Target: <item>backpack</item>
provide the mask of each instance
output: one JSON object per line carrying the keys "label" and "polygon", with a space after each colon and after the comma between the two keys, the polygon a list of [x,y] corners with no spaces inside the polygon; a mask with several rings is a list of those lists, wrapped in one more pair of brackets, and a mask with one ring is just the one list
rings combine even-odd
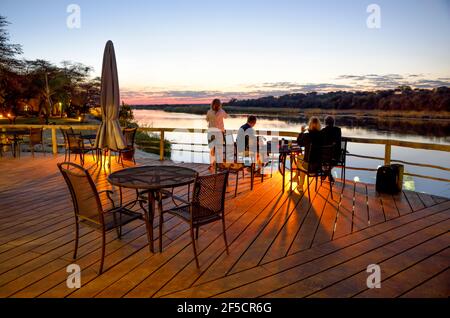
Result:
{"label": "backpack", "polygon": [[402,190],[403,178],[404,166],[399,164],[388,165],[382,166],[377,169],[376,182],[376,191],[381,193],[394,194],[398,193]]}

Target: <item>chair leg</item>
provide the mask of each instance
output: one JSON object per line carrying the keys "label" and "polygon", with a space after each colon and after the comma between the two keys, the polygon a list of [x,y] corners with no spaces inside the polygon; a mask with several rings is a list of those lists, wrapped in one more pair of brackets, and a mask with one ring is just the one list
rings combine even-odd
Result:
{"label": "chair leg", "polygon": [[[119,213],[119,222],[118,222],[120,225],[116,227],[116,230],[118,239],[121,239],[122,233],[122,219],[121,221],[122,217],[122,215],[123,214]],[[113,218],[114,216],[114,220],[116,223],[117,225],[116,216],[114,212]]]}
{"label": "chair leg", "polygon": [[103,270],[104,260],[105,255],[106,241],[106,234],[104,229],[103,228],[102,235],[102,249],[101,260],[99,272],[99,275],[102,274]]}
{"label": "chair leg", "polygon": [[235,192],[235,196],[234,194],[235,198],[237,196],[238,184],[239,177],[239,173],[237,171],[236,175],[236,179]]}
{"label": "chair leg", "polygon": [[224,216],[222,216],[222,222],[223,234],[226,250],[227,254],[229,254],[229,250],[227,240],[226,232],[225,221]]}
{"label": "chair leg", "polygon": [[329,177],[329,182],[330,190],[331,198],[334,199],[333,196],[332,186],[331,177],[331,171]]}
{"label": "chair leg", "polygon": [[159,217],[159,248],[160,254],[162,251],[162,245],[163,227],[164,220],[163,213],[162,204],[162,200],[160,200],[158,201]]}
{"label": "chair leg", "polygon": [[346,178],[346,173],[345,166],[344,164],[343,171],[343,183],[345,186]]}
{"label": "chair leg", "polygon": [[190,231],[192,243],[195,259],[197,268],[200,268],[199,263],[197,255],[196,244],[194,236],[194,231],[193,226],[191,223],[190,230]]}
{"label": "chair leg", "polygon": [[310,188],[309,179],[309,175],[306,176],[307,180],[307,187],[309,202],[311,202]]}
{"label": "chair leg", "polygon": [[196,240],[198,240],[199,232],[199,227],[198,225],[195,229],[195,236]]}
{"label": "chair leg", "polygon": [[315,192],[317,192],[317,190],[318,178],[316,175],[315,180]]}
{"label": "chair leg", "polygon": [[73,257],[74,261],[76,259],[77,255],[79,240],[79,224],[77,219],[76,221],[75,238],[75,247]]}

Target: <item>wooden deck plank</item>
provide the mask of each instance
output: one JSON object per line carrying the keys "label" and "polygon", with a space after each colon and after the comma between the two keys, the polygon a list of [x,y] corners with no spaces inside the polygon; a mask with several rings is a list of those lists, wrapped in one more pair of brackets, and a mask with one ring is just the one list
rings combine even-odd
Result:
{"label": "wooden deck plank", "polygon": [[406,197],[413,211],[417,211],[422,209],[426,207],[425,206],[420,198],[416,192],[415,192],[404,190],[405,197]]}
{"label": "wooden deck plank", "polygon": [[433,199],[431,195],[425,193],[419,192],[417,192],[417,194],[425,206],[428,207],[432,206],[437,203],[433,200]]}
{"label": "wooden deck plank", "polygon": [[298,203],[296,207],[296,211],[292,213],[288,221],[284,224],[276,238],[264,257],[262,263],[268,262],[276,259],[281,258],[286,256],[293,245],[295,245],[295,239],[303,223],[311,208],[311,204],[315,200],[316,193],[314,193],[311,198],[311,203],[307,195],[303,195]]}
{"label": "wooden deck plank", "polygon": [[377,193],[375,190],[375,186],[373,185],[366,185],[367,193],[368,197],[367,197],[369,220],[369,224],[372,226],[382,222],[386,221],[382,205]]}
{"label": "wooden deck plank", "polygon": [[[448,295],[448,287],[443,283],[449,263],[444,247],[447,242],[450,212],[450,199],[407,191],[395,196],[378,195],[372,186],[348,181],[342,195],[338,181],[335,186],[332,200],[326,183],[315,192],[312,184],[312,206],[307,197],[292,193],[281,194],[281,176],[277,173],[262,183],[256,177],[254,190],[250,191],[249,178],[241,179],[238,196],[234,198],[232,177],[226,196],[226,223],[230,254],[226,254],[220,224],[209,224],[201,229],[198,246],[201,269],[196,269],[187,225],[174,216],[165,215],[163,236],[164,252],[152,254],[148,250],[146,231],[142,222],[133,222],[125,226],[122,239],[118,240],[113,232],[108,233],[104,274],[97,276],[100,243],[98,233],[81,226],[79,255],[76,261],[72,260],[74,237],[73,210],[70,195],[56,166],[64,157],[37,154],[34,159],[25,154],[19,159],[0,159],[0,175],[8,177],[0,179],[0,297],[135,297],[252,296],[283,295],[289,291],[292,296],[365,296],[369,292],[359,287],[354,281],[365,276],[364,265],[369,261],[378,261],[384,269],[386,292],[378,291],[382,295],[391,297],[419,295]],[[66,266],[74,262],[82,266],[82,288],[73,290],[66,287]],[[97,169],[89,156],[87,164],[99,189],[116,189],[106,181],[107,173]],[[138,164],[173,165],[173,162],[150,159],[138,159]],[[208,173],[206,164],[182,163],[204,174]],[[124,201],[133,199],[134,191],[125,190]],[[187,187],[176,189],[178,195],[187,195]],[[114,161],[111,166],[114,171],[123,168]],[[158,221],[157,216],[154,225],[156,240]],[[427,293],[427,285],[434,290]],[[334,273],[330,279],[325,273]],[[393,288],[400,283],[401,288]]]}
{"label": "wooden deck plank", "polygon": [[405,298],[450,298],[450,287],[448,283],[450,280],[450,268],[447,267],[447,269],[439,273],[427,281],[415,287],[411,290],[400,296],[400,297]]}
{"label": "wooden deck plank", "polygon": [[[439,218],[433,220],[427,219],[436,215],[436,210],[424,211],[420,214],[402,217],[409,221],[407,230],[404,226],[398,226],[398,219],[392,221],[387,223],[380,224],[376,228],[375,236],[365,240],[364,232],[371,232],[374,230],[369,228],[364,231],[359,232],[340,239],[293,255],[286,258],[262,266],[272,273],[281,273],[276,276],[269,275],[263,278],[259,277],[253,278],[253,271],[260,268],[251,269],[246,272],[242,272],[219,279],[195,286],[190,289],[169,295],[175,297],[184,297],[191,294],[198,295],[198,294],[212,296],[243,286],[248,291],[253,290],[253,283],[263,287],[269,284],[282,281],[291,282],[293,278],[301,274],[307,269],[314,271],[318,270],[314,262],[321,261],[329,266],[333,266],[330,262],[339,262],[351,257],[355,257],[355,253],[347,250],[357,248],[360,252],[371,248],[375,248],[380,245],[388,238],[392,239],[396,237],[401,237],[415,232],[430,225],[435,224],[448,217],[447,212],[448,206],[443,206],[444,211],[437,215]],[[355,239],[352,237],[359,237],[363,240],[358,243],[354,243]],[[241,295],[252,296],[248,294],[237,291],[232,293]],[[339,253],[340,257],[330,256],[334,253]],[[292,261],[286,262],[289,257]],[[240,279],[236,279],[237,274]]]}
{"label": "wooden deck plank", "polygon": [[355,182],[354,205],[352,232],[358,231],[365,228],[369,225],[369,219],[367,203],[367,191],[366,186],[358,182]]}
{"label": "wooden deck plank", "polygon": [[[355,297],[359,298],[366,297],[374,298],[379,297],[398,297],[405,293],[409,290],[421,285],[435,275],[449,268],[448,261],[450,258],[450,249],[448,248],[450,241],[449,237],[447,236],[444,249],[435,254],[424,259],[403,271],[383,281],[382,284],[383,291],[381,293],[380,289],[368,289]],[[447,292],[447,298],[449,295],[450,288]],[[432,249],[425,253],[428,253],[435,250]],[[431,248],[436,248],[436,246],[428,246]],[[447,287],[449,283],[447,280]]]}
{"label": "wooden deck plank", "polygon": [[354,183],[347,181],[343,190],[342,195],[338,209],[335,229],[333,235],[333,239],[341,237],[348,234],[352,232],[353,216],[354,194]]}
{"label": "wooden deck plank", "polygon": [[[374,264],[380,265],[381,270],[382,288],[386,287],[386,282],[390,280],[396,275],[411,266],[426,259],[436,253],[442,252],[450,242],[450,237],[446,236],[444,230],[443,234],[438,232],[434,233],[435,237],[430,240],[420,243],[403,252],[399,250],[397,254],[383,261],[381,258],[385,258],[389,256],[386,252],[378,252],[379,256],[375,255],[369,260]],[[322,288],[309,296],[312,297],[339,297],[344,298],[351,297],[366,292],[370,295],[376,295],[377,291],[368,289],[366,282],[368,275],[365,268],[370,264],[368,263],[366,267],[362,266],[359,272],[345,279],[326,287]],[[421,277],[420,273],[415,267],[413,275]],[[380,295],[389,296],[388,291],[384,290]],[[409,284],[403,283],[398,286],[406,287]],[[411,281],[415,280],[411,277]],[[425,239],[425,236],[420,239]],[[395,297],[392,294],[390,297]]]}
{"label": "wooden deck plank", "polygon": [[[269,279],[264,279],[252,284],[223,293],[216,295],[219,297],[232,297],[238,295],[242,297],[297,297],[304,296],[314,290],[323,286],[324,281],[314,275],[323,272],[329,268],[333,269],[337,265],[346,261],[354,259],[358,263],[366,264],[371,260],[364,257],[355,258],[355,256],[367,254],[368,251],[375,248],[370,244],[365,244],[368,246],[362,246],[362,249],[358,251],[354,246],[347,251],[341,250],[340,257],[334,257],[331,261],[330,257],[324,257],[318,260],[300,266],[294,269],[275,275]],[[422,233],[413,229],[407,234],[408,239],[399,239],[393,242],[392,249],[384,249],[385,253],[410,246],[412,242],[408,236],[411,234],[419,240],[423,239],[414,232]],[[350,273],[354,273],[356,267],[352,266],[342,267],[332,273],[341,275]],[[392,242],[392,238],[387,238],[379,243],[377,247]],[[326,275],[329,279],[337,279],[334,276]],[[293,283],[291,282],[299,280],[299,282]],[[441,230],[445,232],[447,228]],[[343,271],[344,269],[348,272]]]}
{"label": "wooden deck plank", "polygon": [[394,201],[396,206],[398,210],[400,215],[404,215],[412,212],[412,209],[403,191],[398,194],[394,195],[393,194]]}

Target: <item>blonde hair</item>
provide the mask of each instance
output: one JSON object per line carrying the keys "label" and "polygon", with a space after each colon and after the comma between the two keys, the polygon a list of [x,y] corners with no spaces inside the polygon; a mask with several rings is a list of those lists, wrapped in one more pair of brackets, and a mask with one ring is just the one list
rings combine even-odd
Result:
{"label": "blonde hair", "polygon": [[311,117],[309,121],[308,128],[309,131],[315,131],[313,130],[320,131],[321,127],[321,125],[319,119],[316,117]]}
{"label": "blonde hair", "polygon": [[219,111],[222,105],[221,101],[219,100],[221,99],[214,99],[211,104],[211,109],[216,112]]}

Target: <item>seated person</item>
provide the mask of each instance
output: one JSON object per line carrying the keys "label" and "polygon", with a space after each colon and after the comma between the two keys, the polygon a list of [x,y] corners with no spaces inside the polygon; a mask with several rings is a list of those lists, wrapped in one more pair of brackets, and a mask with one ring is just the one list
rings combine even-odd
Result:
{"label": "seated person", "polygon": [[[256,117],[252,115],[248,117],[248,118],[246,123],[240,127],[237,136],[236,140],[237,148],[237,162],[233,163],[225,163],[220,166],[223,168],[230,168],[230,169],[243,167],[244,163],[245,162],[241,162],[246,158],[250,157],[251,153],[256,153],[256,141],[257,139],[256,134],[253,128],[256,123]],[[252,140],[254,141],[250,141],[250,137]]]}
{"label": "seated person", "polygon": [[325,127],[321,130],[322,134],[323,142],[324,145],[334,145],[333,152],[333,158],[335,161],[339,161],[341,154],[341,143],[342,135],[341,130],[340,128],[335,126],[335,121],[333,117],[328,115],[325,119]]}
{"label": "seated person", "polygon": [[[249,152],[250,142],[250,138],[254,139],[254,142],[256,142],[256,136],[255,132],[253,128],[256,124],[257,120],[255,116],[251,115],[248,118],[246,123],[240,127],[237,137],[237,142],[241,141],[244,136],[245,136],[245,152],[247,153]],[[239,150],[239,146],[238,144],[238,148]]]}
{"label": "seated person", "polygon": [[[306,148],[303,155],[302,165],[303,169],[308,170],[308,169],[313,170],[315,169],[314,164],[319,162],[319,156],[318,147],[322,146],[323,143],[322,138],[320,120],[316,117],[311,117],[309,121],[308,127],[308,131],[306,131],[305,127],[302,127],[302,132],[298,135],[297,141],[298,145]],[[298,186],[301,190],[304,182],[305,174],[300,172],[300,178]]]}

